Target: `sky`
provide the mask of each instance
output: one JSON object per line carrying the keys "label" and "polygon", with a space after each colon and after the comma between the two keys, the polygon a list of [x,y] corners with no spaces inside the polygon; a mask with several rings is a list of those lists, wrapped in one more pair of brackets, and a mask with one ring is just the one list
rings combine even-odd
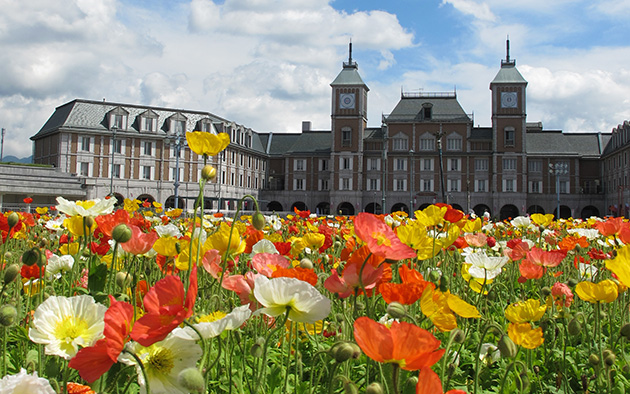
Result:
{"label": "sky", "polygon": [[113,102],[206,111],[259,132],[300,132],[302,121],[311,121],[314,130],[330,130],[331,84],[348,58],[348,42],[353,42],[353,59],[370,90],[368,100],[368,126],[380,126],[382,115],[390,113],[399,101],[401,91],[455,92],[466,113],[473,114],[475,126],[491,126],[489,85],[506,55],[506,38],[510,39],[510,56],[527,82],[527,122],[543,122],[545,129],[575,132],[597,131],[608,132],[630,118],[630,0],[360,0],[0,0],[0,126],[6,130],[2,153],[24,158],[32,154],[31,136],[36,134],[57,107],[74,99],[105,100]]}

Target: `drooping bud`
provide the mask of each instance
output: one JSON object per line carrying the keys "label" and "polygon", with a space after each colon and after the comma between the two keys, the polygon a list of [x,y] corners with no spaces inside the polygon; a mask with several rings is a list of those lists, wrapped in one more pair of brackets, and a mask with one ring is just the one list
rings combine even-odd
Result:
{"label": "drooping bud", "polygon": [[503,335],[500,339],[498,343],[498,347],[500,351],[502,356],[508,358],[514,358],[519,350],[516,345],[508,335]]}
{"label": "drooping bud", "polygon": [[430,281],[435,283],[436,282],[440,279],[440,273],[436,270],[431,270],[429,274],[429,279]]}
{"label": "drooping bud", "polygon": [[[569,334],[575,336],[580,334],[582,328],[581,324],[578,319],[574,318],[568,322],[568,330]],[[630,332],[630,325],[628,328],[629,334]]]}
{"label": "drooping bud", "polygon": [[589,357],[589,362],[590,364],[595,366],[599,364],[600,360],[598,356],[596,354],[592,353]]}
{"label": "drooping bud", "polygon": [[112,231],[112,239],[117,242],[120,243],[125,243],[129,241],[131,239],[132,235],[132,230],[127,225],[123,223],[116,226]]}
{"label": "drooping bud", "polygon": [[300,260],[299,267],[307,269],[313,269],[314,266],[313,265],[312,261],[308,258],[303,258]]}
{"label": "drooping bud", "polygon": [[92,228],[94,225],[94,218],[90,216],[86,216],[88,217],[84,217],[84,221],[85,225],[88,229]]}
{"label": "drooping bud", "polygon": [[464,342],[466,336],[463,330],[459,329],[460,328],[456,328],[451,331],[450,335],[453,339],[453,343],[460,344]]}
{"label": "drooping bud", "polygon": [[6,268],[4,274],[4,284],[7,285],[12,282],[15,281],[18,276],[20,272],[20,267],[16,264],[12,264],[7,267]]}
{"label": "drooping bud", "polygon": [[201,178],[209,181],[215,179],[217,175],[217,170],[214,166],[210,165],[205,165],[201,172]]}
{"label": "drooping bud", "polygon": [[530,385],[530,380],[526,372],[521,372],[523,373],[519,374],[518,378],[516,381],[516,386],[520,393],[521,392],[526,392],[528,389]]}
{"label": "drooping bud", "polygon": [[369,385],[368,385],[366,389],[365,394],[384,394],[384,392],[383,388],[381,384],[377,382],[374,382]]}
{"label": "drooping bud", "polygon": [[205,386],[204,378],[200,371],[197,368],[191,367],[182,370],[178,375],[178,382],[182,387],[186,389],[190,392],[199,393],[204,392]]}
{"label": "drooping bud", "polygon": [[124,290],[125,289],[129,286],[132,280],[132,275],[126,272],[120,271],[118,273],[117,271],[115,278],[115,282],[117,286]]}
{"label": "drooping bud", "polygon": [[403,387],[402,394],[414,394],[416,393],[416,389],[419,381],[418,376],[411,376],[404,382]]}
{"label": "drooping bud", "polygon": [[259,230],[263,230],[265,226],[266,222],[264,215],[259,211],[256,211],[252,217],[252,224],[255,229]]}
{"label": "drooping bud", "polygon": [[8,327],[13,325],[17,319],[17,312],[16,308],[12,305],[7,304],[0,307],[0,325],[4,327]]}
{"label": "drooping bud", "polygon": [[18,224],[20,218],[18,214],[16,212],[12,212],[8,215],[7,219],[7,223],[10,229],[14,227]]}
{"label": "drooping bud", "polygon": [[400,319],[404,318],[407,314],[406,307],[402,304],[398,303],[400,302],[392,301],[387,307],[386,311],[388,315],[395,319]]}
{"label": "drooping bud", "polygon": [[344,393],[347,394],[359,394],[359,391],[356,385],[352,381],[348,380],[347,379],[344,383]]}
{"label": "drooping bud", "polygon": [[32,248],[27,250],[23,253],[22,258],[22,263],[28,266],[31,266],[38,263],[40,259],[41,252],[38,247],[34,247]]}
{"label": "drooping bud", "polygon": [[541,289],[541,293],[543,297],[547,297],[551,295],[551,288],[550,288],[547,286],[546,286]]}
{"label": "drooping bud", "polygon": [[257,358],[262,356],[263,352],[263,347],[265,344],[265,340],[263,337],[259,337],[251,348],[250,353],[252,356]]}
{"label": "drooping bud", "polygon": [[356,349],[352,345],[351,343],[345,342],[336,342],[329,350],[329,354],[337,363],[341,363],[346,361],[352,358],[356,358],[355,353]]}
{"label": "drooping bud", "polygon": [[567,281],[567,285],[572,288],[573,288],[577,285],[578,281],[576,279],[572,278],[571,278]]}

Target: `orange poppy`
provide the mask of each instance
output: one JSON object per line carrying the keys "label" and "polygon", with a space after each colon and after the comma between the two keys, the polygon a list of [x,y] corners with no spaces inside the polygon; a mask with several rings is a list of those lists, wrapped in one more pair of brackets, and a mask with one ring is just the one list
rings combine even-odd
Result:
{"label": "orange poppy", "polygon": [[94,391],[88,386],[76,383],[71,382],[67,382],[67,393],[70,394],[96,394],[96,392]]}
{"label": "orange poppy", "polygon": [[432,283],[424,280],[422,274],[415,270],[414,270],[403,264],[399,269],[399,271],[402,283],[382,283],[378,288],[384,300],[389,304],[395,301],[405,305],[411,305],[420,299],[426,287],[429,286],[435,289],[435,285]]}
{"label": "orange poppy", "polygon": [[312,286],[316,286],[318,279],[317,275],[313,269],[309,269],[300,267],[290,268],[286,268],[280,267],[273,272],[271,276],[272,278],[283,277],[289,277],[298,279],[308,283],[312,285]]}
{"label": "orange poppy", "polygon": [[561,249],[567,251],[573,250],[578,245],[583,248],[587,248],[589,245],[588,241],[585,236],[570,235],[563,238],[558,244]]}
{"label": "orange poppy", "polygon": [[439,349],[441,342],[432,334],[426,330],[406,322],[393,322],[390,328],[367,317],[359,317],[354,324],[354,336],[355,340],[364,353],[373,360],[383,363],[396,363],[401,368],[407,370],[418,370],[424,368],[429,368],[441,358],[446,349]]}
{"label": "orange poppy", "polygon": [[[442,383],[439,377],[432,369],[428,368],[421,368],[418,378],[418,382],[416,386],[416,394],[444,394],[442,387]],[[462,390],[454,389],[444,393],[447,394],[467,394]]]}
{"label": "orange poppy", "polygon": [[614,218],[610,218],[605,221],[600,222],[596,222],[593,226],[594,228],[598,229],[601,234],[606,237],[618,234],[621,230],[623,226],[623,222],[624,218],[622,217],[616,217]]}

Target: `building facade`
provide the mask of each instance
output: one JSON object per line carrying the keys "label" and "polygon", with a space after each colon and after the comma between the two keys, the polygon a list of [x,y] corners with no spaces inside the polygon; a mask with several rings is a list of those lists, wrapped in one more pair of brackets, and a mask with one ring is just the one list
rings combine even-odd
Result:
{"label": "building facade", "polygon": [[84,100],[74,100],[59,107],[34,137],[34,163],[51,165],[80,179],[89,199],[113,194],[118,198],[132,198],[191,208],[199,193],[198,182],[203,159],[185,147],[185,131],[226,132],[232,137],[229,147],[210,162],[218,168],[218,176],[204,191],[206,209],[233,210],[237,200],[247,194],[257,197],[264,211],[287,212],[295,208],[323,214],[355,214],[362,211],[381,213],[403,210],[409,212],[437,202],[446,202],[466,212],[487,213],[501,219],[532,213],[551,213],[565,217],[589,217],[593,215],[628,214],[628,163],[630,126],[627,121],[612,132],[569,133],[556,130],[545,130],[541,123],[527,122],[527,84],[507,52],[494,79],[490,82],[492,117],[492,127],[475,127],[473,116],[466,113],[457,100],[457,92],[403,93],[391,113],[382,116],[380,127],[367,127],[368,87],[361,78],[350,47],[348,60],[331,84],[331,130],[312,130],[309,122],[303,122],[301,131],[294,133],[258,132],[206,112]]}

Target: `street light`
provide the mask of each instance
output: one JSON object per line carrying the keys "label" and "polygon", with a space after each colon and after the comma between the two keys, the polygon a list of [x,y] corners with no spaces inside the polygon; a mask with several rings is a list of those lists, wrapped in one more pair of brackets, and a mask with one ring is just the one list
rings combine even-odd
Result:
{"label": "street light", "polygon": [[111,160],[110,167],[111,165],[110,178],[110,190],[109,195],[113,197],[113,189],[114,167],[114,159],[115,147],[116,135],[118,128],[119,127],[115,125],[111,128],[112,132],[111,153]]}
{"label": "street light", "polygon": [[556,179],[557,204],[557,211],[556,220],[560,219],[561,215],[560,214],[560,175],[564,175],[568,174],[568,163],[560,162],[554,163],[556,164],[549,163],[549,172],[551,175],[555,175]]}
{"label": "street light", "polygon": [[179,178],[179,160],[182,146],[185,146],[185,141],[182,141],[182,136],[181,134],[182,130],[181,125],[176,125],[175,145],[174,143],[176,162],[175,166],[174,189],[174,207],[179,209],[179,201],[178,190],[180,185]]}
{"label": "street light", "polygon": [[437,142],[439,161],[440,183],[442,198],[442,202],[445,203],[447,202],[446,198],[444,180],[443,162],[442,153],[442,138],[444,134],[442,130],[442,126],[440,123],[440,131],[434,134],[436,138]]}

